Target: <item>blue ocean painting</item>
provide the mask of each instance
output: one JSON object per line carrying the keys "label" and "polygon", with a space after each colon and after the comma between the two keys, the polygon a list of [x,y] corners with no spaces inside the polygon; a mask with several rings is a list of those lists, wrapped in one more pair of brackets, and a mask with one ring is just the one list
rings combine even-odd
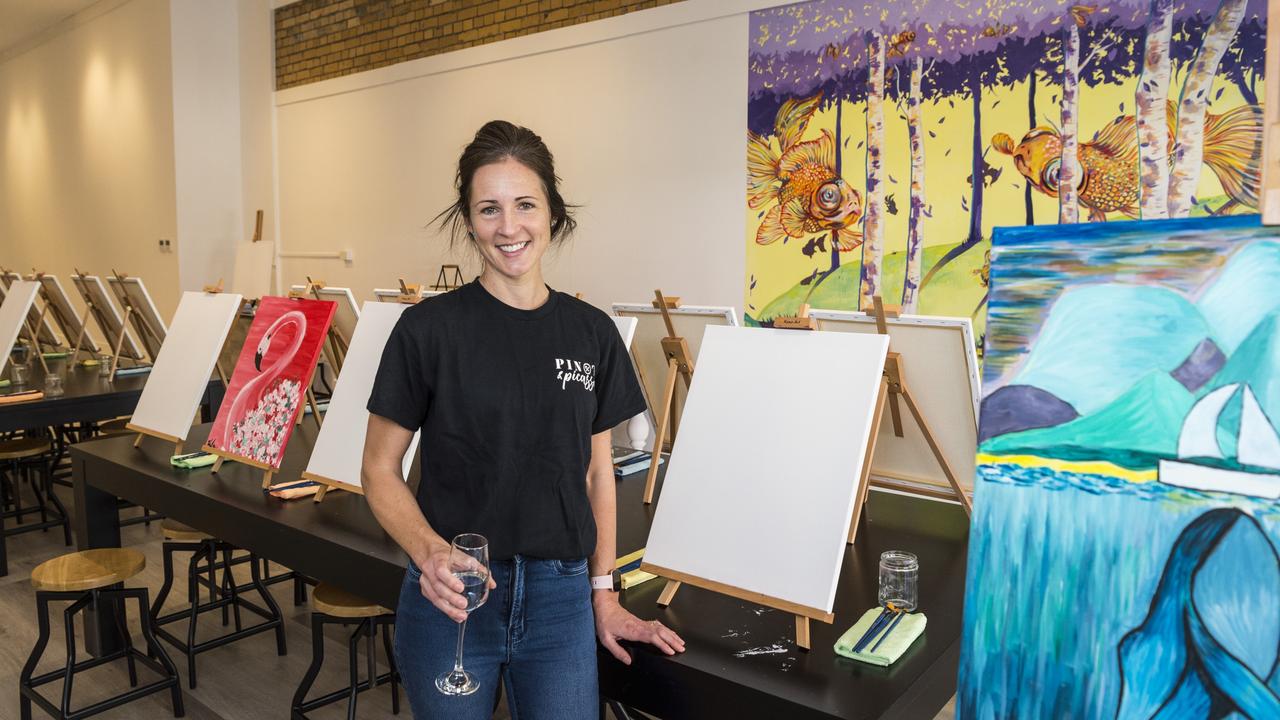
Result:
{"label": "blue ocean painting", "polygon": [[1280,409],[1280,228],[1266,228],[1253,216],[998,229],[993,242],[984,389],[957,712],[962,718],[1280,718]]}

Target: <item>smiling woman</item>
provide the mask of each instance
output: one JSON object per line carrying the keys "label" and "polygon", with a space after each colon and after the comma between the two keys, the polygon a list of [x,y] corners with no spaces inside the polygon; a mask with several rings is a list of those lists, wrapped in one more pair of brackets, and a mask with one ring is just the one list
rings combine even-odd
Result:
{"label": "smiling woman", "polygon": [[[534,132],[500,120],[482,126],[459,160],[456,201],[438,217],[456,243],[471,243],[485,263],[478,280],[405,310],[388,340],[368,404],[370,414],[361,474],[368,501],[379,522],[411,558],[397,609],[396,657],[416,718],[489,719],[501,677],[514,717],[597,718],[596,639],[624,663],[631,661],[619,640],[648,641],[668,654],[684,650],[680,638],[659,623],[643,623],[619,606],[611,575],[615,567],[615,502],[609,431],[646,407],[625,346],[612,320],[601,310],[544,284],[541,261],[547,247],[572,233],[575,223],[559,190],[551,152]],[[467,605],[462,580],[451,571],[449,538],[472,532],[488,538],[490,600],[477,607]],[[421,429],[422,471],[416,502],[403,480],[403,459],[415,431]],[[431,681],[452,667],[467,681],[448,691]],[[462,650],[455,623],[467,621],[466,674],[453,662]]]}

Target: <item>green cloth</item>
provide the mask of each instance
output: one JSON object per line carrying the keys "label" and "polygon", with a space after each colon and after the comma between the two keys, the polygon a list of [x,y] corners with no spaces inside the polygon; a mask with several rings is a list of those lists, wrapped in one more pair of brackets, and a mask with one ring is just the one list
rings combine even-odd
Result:
{"label": "green cloth", "polygon": [[834,647],[836,653],[845,657],[879,666],[887,666],[897,661],[924,631],[927,623],[927,617],[920,613],[909,613],[899,620],[888,637],[878,647],[874,654],[871,651],[883,634],[883,629],[859,652],[854,653],[853,648],[871,626],[881,612],[880,606],[866,611],[856,623],[839,638]]}
{"label": "green cloth", "polygon": [[8,387],[11,383],[11,381],[7,379],[0,379],[0,387]]}
{"label": "green cloth", "polygon": [[217,456],[211,453],[199,452],[170,457],[172,466],[187,469],[192,469],[210,466],[216,462]]}

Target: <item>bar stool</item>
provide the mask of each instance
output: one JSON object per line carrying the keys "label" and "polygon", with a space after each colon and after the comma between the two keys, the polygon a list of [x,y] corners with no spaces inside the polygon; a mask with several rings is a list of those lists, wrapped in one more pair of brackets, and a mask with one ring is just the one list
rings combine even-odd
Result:
{"label": "bar stool", "polygon": [[[14,535],[61,526],[63,530],[64,544],[71,546],[71,536],[68,511],[52,489],[50,462],[53,445],[48,438],[27,436],[0,440],[0,575],[7,575],[7,555],[4,539]],[[29,485],[36,500],[36,507],[23,507],[21,491],[24,480]],[[26,514],[39,512],[39,523],[22,523]],[[4,528],[2,523],[11,517],[19,523],[16,527]]]}
{"label": "bar stool", "polygon": [[[163,583],[150,610],[152,620],[156,627],[156,634],[187,656],[189,688],[196,689],[196,658],[198,654],[274,628],[278,655],[287,654],[283,618],[279,607],[261,580],[257,556],[251,553],[237,558],[232,557],[233,546],[203,532],[166,518],[162,523]],[[189,604],[187,608],[166,614],[160,614],[174,581],[173,556],[177,552],[191,552],[187,574]],[[235,631],[196,643],[197,622],[199,614],[221,609],[223,626],[229,623],[229,610],[234,619]],[[250,567],[251,581],[243,585],[236,584],[231,568],[246,562]],[[189,620],[185,642],[168,631],[164,626],[184,618]],[[241,608],[262,617],[264,621],[246,628],[242,625]],[[265,609],[241,596],[241,591],[257,590],[265,605]],[[202,586],[209,590],[208,602],[200,602],[200,590]],[[219,568],[222,572],[221,580],[216,579]]]}
{"label": "bar stool", "polygon": [[[307,720],[306,713],[344,698],[348,699],[347,719],[352,720],[356,717],[357,694],[382,684],[391,683],[393,715],[399,713],[398,675],[391,643],[391,631],[396,617],[392,611],[322,582],[312,592],[312,662],[293,697],[291,720]],[[305,699],[320,671],[324,658],[324,625],[357,625],[348,642],[350,685],[311,700]],[[381,675],[376,674],[375,638],[379,625],[382,629],[382,639],[389,666],[389,671]],[[357,654],[362,635],[366,640],[368,680],[360,681]]]}
{"label": "bar stool", "polygon": [[[39,633],[36,643],[20,675],[20,713],[22,720],[31,720],[33,702],[52,716],[65,719],[87,717],[165,689],[170,689],[174,716],[182,718],[184,711],[177,670],[155,637],[153,625],[147,612],[147,588],[122,588],[120,584],[139,573],[145,567],[145,557],[135,549],[103,548],[71,553],[46,561],[32,571],[31,581],[36,593]],[[123,637],[124,647],[116,652],[77,662],[74,628],[75,615],[86,608],[97,608],[102,601],[120,599],[120,614],[116,616],[117,626]],[[75,711],[70,708],[75,673],[121,658],[127,661],[131,690]],[[74,601],[64,611],[67,660],[64,668],[32,677],[48,642],[50,633],[49,603],[63,600]],[[123,614],[127,599],[137,600],[141,630],[149,652],[145,654],[134,649]],[[55,705],[38,693],[36,687],[64,678],[60,705]],[[135,664],[140,662],[162,676],[161,680],[139,687]]]}

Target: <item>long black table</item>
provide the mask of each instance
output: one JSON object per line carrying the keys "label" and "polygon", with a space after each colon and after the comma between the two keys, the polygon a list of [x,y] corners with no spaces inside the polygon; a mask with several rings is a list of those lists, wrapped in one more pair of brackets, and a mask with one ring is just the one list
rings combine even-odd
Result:
{"label": "long black table", "polygon": [[[131,414],[135,408],[149,374],[145,373],[126,375],[111,379],[99,376],[98,367],[66,366],[66,360],[49,359],[50,372],[59,372],[63,378],[64,393],[59,396],[0,405],[0,432],[51,427],[55,428],[55,463],[60,460],[65,449],[68,434],[61,429],[74,423],[89,423]],[[220,405],[224,394],[224,386],[218,378],[210,378],[200,402],[203,419],[212,420]],[[19,388],[12,385],[0,388],[0,397],[30,390],[43,390],[46,373],[37,361],[33,363],[30,381]],[[0,576],[8,575],[6,535],[26,531],[21,525],[0,533]],[[72,439],[76,439],[80,431],[70,432]]]}
{"label": "long black table", "polygon": [[[658,618],[684,637],[688,650],[671,659],[645,646],[635,646],[629,669],[601,651],[598,658],[603,695],[664,718],[932,718],[955,692],[967,542],[967,520],[959,506],[875,491],[856,543],[847,550],[832,625],[812,623],[813,651],[804,654],[793,646],[793,617],[688,586],[682,587],[669,609],[654,604],[664,582],[658,579],[623,592],[622,603],[642,618]],[[88,441],[71,448],[77,504],[76,535],[80,548],[119,546],[121,536],[113,498],[123,496],[324,582],[343,587],[387,607],[395,607],[407,558],[377,524],[363,497],[332,491],[320,505],[307,500],[281,502],[261,492],[261,472],[229,461],[216,476],[207,469],[184,471],[169,466],[170,445],[149,439],[136,451],[129,436]],[[860,613],[875,604],[879,552],[889,548],[914,551],[920,559],[920,605],[930,619],[926,633],[892,669],[867,666],[834,655],[832,644]],[[655,507],[642,506],[643,472],[618,482],[619,552],[643,545]],[[297,429],[277,478],[282,481],[300,476],[317,433],[309,420]],[[90,645],[104,650],[113,646],[112,623],[97,622]],[[192,429],[193,438],[208,432],[206,426]]]}
{"label": "long black table", "polygon": [[[72,366],[63,370],[64,395],[34,401],[0,405],[0,432],[4,432],[36,427],[57,426],[71,423],[96,421],[130,414],[134,410],[149,375],[145,373],[118,377],[112,380],[99,376],[97,367]],[[206,420],[211,420],[220,404],[224,393],[223,384],[216,378],[210,379],[201,401]],[[30,381],[21,387],[8,386],[0,389],[0,396],[28,390],[44,390],[44,371],[37,363],[33,363]],[[50,360],[51,369],[66,362]]]}

